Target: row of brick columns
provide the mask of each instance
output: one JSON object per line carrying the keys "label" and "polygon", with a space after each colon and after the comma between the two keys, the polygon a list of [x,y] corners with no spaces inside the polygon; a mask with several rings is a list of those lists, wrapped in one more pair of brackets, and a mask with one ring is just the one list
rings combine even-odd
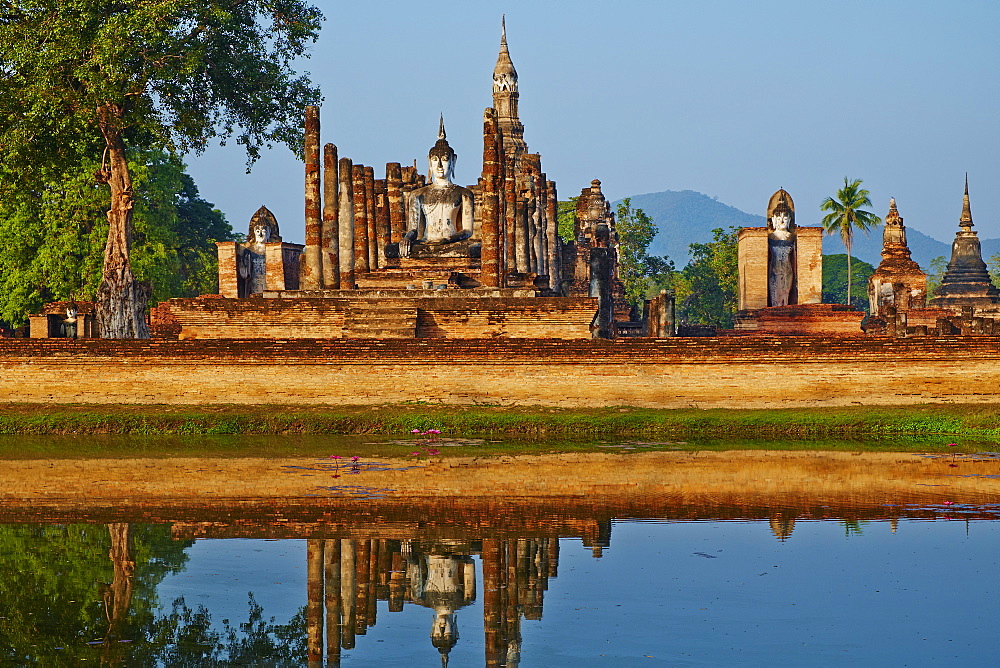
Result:
{"label": "row of brick columns", "polygon": [[[320,123],[318,106],[307,106],[305,121],[305,248],[300,278],[301,290],[353,289],[359,276],[386,266],[385,245],[399,242],[406,230],[405,194],[425,185],[426,179],[413,167],[387,162],[384,179],[376,179],[373,168],[338,157],[337,146],[327,143],[320,152]],[[549,275],[551,289],[558,289],[562,273],[555,183],[546,179],[537,153],[512,157],[507,155],[495,109],[487,108],[484,115],[483,172],[475,188],[480,240],[482,244],[481,282],[484,287],[505,288],[507,275],[515,273]]]}
{"label": "row of brick columns", "polygon": [[320,158],[320,124],[318,107],[308,105],[306,109],[305,132],[305,248],[299,287],[305,290],[336,289],[353,289],[358,276],[385,266],[384,248],[387,244],[398,242],[405,232],[404,193],[424,185],[424,177],[418,174],[415,167],[403,167],[398,163],[386,164],[386,179],[376,179],[373,167],[355,163],[349,158],[339,158],[335,144],[327,143],[323,148],[321,169]]}

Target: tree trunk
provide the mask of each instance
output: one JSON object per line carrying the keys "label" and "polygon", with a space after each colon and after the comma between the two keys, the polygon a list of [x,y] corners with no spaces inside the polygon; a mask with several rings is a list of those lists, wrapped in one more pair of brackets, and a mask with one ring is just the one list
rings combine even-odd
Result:
{"label": "tree trunk", "polygon": [[146,321],[146,310],[150,289],[136,280],[131,270],[130,253],[133,231],[133,188],[126,158],[121,126],[122,105],[104,104],[98,108],[99,124],[106,143],[109,166],[102,169],[102,174],[111,189],[111,206],[108,212],[109,234],[105,250],[102,281],[98,291],[98,315],[101,338],[113,339],[136,339],[149,338],[149,330]]}
{"label": "tree trunk", "polygon": [[850,306],[851,304],[852,272],[851,265],[851,250],[852,243],[850,237],[848,237],[845,244],[847,252],[847,271],[848,275],[847,280],[847,305]]}
{"label": "tree trunk", "polygon": [[103,643],[102,662],[111,665],[120,664],[119,651],[121,647],[117,642],[122,636],[132,599],[135,577],[135,565],[132,526],[128,523],[113,523],[108,525],[111,542],[109,556],[113,566],[113,579],[111,584],[103,587],[102,596],[108,623],[108,630]]}

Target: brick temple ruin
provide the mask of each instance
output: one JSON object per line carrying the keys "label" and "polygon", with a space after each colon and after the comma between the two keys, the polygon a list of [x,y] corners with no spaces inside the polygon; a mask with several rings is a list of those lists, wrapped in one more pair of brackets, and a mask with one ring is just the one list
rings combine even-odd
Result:
{"label": "brick temple ruin", "polygon": [[[335,144],[321,145],[319,109],[308,106],[305,115],[305,245],[282,242],[274,216],[264,206],[252,217],[245,243],[219,242],[219,295],[170,300],[152,309],[153,336],[184,339],[289,338],[527,338],[551,339],[612,338],[621,332],[642,333],[643,323],[631,323],[618,270],[618,242],[615,218],[597,180],[581,191],[572,241],[559,238],[556,185],[543,171],[541,154],[529,152],[518,110],[518,80],[503,30],[493,78],[493,106],[484,111],[482,167],[478,182],[466,188],[451,182],[456,154],[448,143],[444,120],[440,119],[436,141],[428,155],[428,174],[400,163],[388,163],[378,179],[374,168],[339,156]],[[673,333],[672,313],[666,294],[653,302],[653,333]]]}
{"label": "brick temple ruin", "polygon": [[[205,339],[372,339],[457,338],[574,339],[636,337],[665,338],[677,333],[672,295],[665,292],[648,301],[634,321],[619,275],[617,221],[597,179],[583,189],[576,203],[574,235],[567,242],[559,237],[557,185],[543,171],[541,154],[529,152],[518,110],[518,76],[502,29],[492,88],[493,106],[484,111],[481,173],[476,183],[464,188],[451,182],[457,155],[448,142],[443,117],[423,175],[415,164],[388,163],[378,179],[374,168],[340,156],[334,143],[321,144],[319,108],[305,109],[305,244],[283,242],[275,216],[263,205],[250,220],[245,242],[218,242],[219,294],[166,301],[151,310],[150,323],[154,338]],[[997,333],[1000,316],[1000,292],[991,283],[973,227],[967,181],[962,214],[947,273],[934,294],[928,296],[926,275],[910,257],[903,221],[892,199],[884,230],[882,260],[869,282],[870,317],[848,305],[822,303],[822,227],[795,226],[795,206],[791,194],[780,188],[768,201],[766,227],[742,228],[738,237],[739,303],[735,331],[697,333],[748,336],[902,336]],[[92,302],[54,302],[30,318],[32,338],[91,338],[100,335]]]}

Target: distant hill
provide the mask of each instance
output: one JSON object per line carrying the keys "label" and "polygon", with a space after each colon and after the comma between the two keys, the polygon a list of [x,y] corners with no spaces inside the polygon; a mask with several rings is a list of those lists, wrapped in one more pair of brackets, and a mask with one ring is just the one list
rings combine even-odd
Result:
{"label": "distant hill", "polygon": [[[631,196],[632,208],[641,208],[651,217],[659,230],[648,251],[652,255],[667,255],[679,269],[689,261],[689,244],[710,242],[712,229],[722,227],[760,227],[767,223],[762,215],[750,214],[698,192],[686,190],[682,191],[667,191]],[[950,257],[950,244],[942,242],[912,228],[907,228],[907,238],[913,259],[927,270],[931,259],[940,256]],[[856,233],[852,255],[877,267],[881,259],[882,233],[880,228],[867,235]],[[836,254],[845,252],[839,237],[825,236],[823,242],[823,254]],[[982,239],[983,258],[988,261],[992,255],[1000,253],[1000,239]]]}
{"label": "distant hill", "polygon": [[[765,218],[759,215],[749,214],[701,193],[685,189],[685,191],[669,191],[631,196],[632,208],[640,208],[652,218],[659,231],[651,243],[648,252],[652,255],[667,255],[680,270],[689,260],[689,244],[711,241],[711,230],[717,228],[762,226],[766,224]],[[616,207],[619,202],[614,202],[612,206]]]}

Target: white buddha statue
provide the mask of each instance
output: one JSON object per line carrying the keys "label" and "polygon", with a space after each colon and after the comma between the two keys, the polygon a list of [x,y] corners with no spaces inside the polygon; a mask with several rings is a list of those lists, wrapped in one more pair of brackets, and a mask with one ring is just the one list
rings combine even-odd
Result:
{"label": "white buddha statue", "polygon": [[267,208],[262,206],[251,219],[245,244],[239,257],[238,266],[239,277],[243,286],[240,296],[246,296],[262,293],[266,287],[266,260],[265,243],[281,241],[276,218]]}
{"label": "white buddha statue", "polygon": [[417,246],[425,246],[424,253],[435,254],[446,245],[472,238],[475,234],[473,218],[474,194],[468,189],[453,183],[454,171],[457,156],[447,141],[442,117],[440,124],[438,140],[427,156],[431,183],[408,194],[406,203],[407,217],[407,230],[398,245],[399,257],[410,257]]}
{"label": "white buddha statue", "polygon": [[783,194],[768,221],[768,306],[784,306],[797,303],[795,285],[795,253],[796,249],[793,212]]}

